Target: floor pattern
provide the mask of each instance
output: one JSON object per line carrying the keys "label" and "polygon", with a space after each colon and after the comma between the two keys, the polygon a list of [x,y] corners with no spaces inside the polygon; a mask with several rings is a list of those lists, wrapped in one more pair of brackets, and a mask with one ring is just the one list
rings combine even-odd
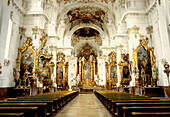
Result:
{"label": "floor pattern", "polygon": [[112,117],[111,115],[104,106],[97,98],[94,94],[80,94],[70,102],[61,110],[53,117]]}

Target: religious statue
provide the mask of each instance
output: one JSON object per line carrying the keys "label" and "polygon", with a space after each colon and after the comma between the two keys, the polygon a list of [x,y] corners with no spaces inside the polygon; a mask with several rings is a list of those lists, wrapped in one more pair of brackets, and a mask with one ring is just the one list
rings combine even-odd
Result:
{"label": "religious statue", "polygon": [[158,71],[156,67],[156,66],[153,65],[152,68],[152,86],[155,87],[157,86],[158,73]]}
{"label": "religious statue", "polygon": [[134,67],[133,74],[134,72],[135,80],[135,86],[139,86],[140,84],[139,73],[139,69],[136,67]]}
{"label": "religious statue", "polygon": [[148,85],[147,78],[145,74],[145,71],[142,67],[141,71],[141,75],[143,82],[144,83],[142,83],[144,87],[147,87]]}

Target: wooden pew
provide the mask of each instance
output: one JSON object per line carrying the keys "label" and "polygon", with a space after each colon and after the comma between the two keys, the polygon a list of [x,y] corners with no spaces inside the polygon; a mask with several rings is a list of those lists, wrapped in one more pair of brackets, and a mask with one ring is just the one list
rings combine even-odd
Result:
{"label": "wooden pew", "polygon": [[53,115],[53,101],[43,101],[39,100],[35,101],[34,100],[30,101],[19,101],[15,100],[17,101],[1,101],[0,104],[3,103],[10,103],[8,104],[13,103],[46,103],[47,105],[47,113],[48,117],[52,117]]}
{"label": "wooden pew", "polygon": [[8,101],[52,101],[53,103],[53,110],[54,108],[56,112],[59,108],[60,108],[58,102],[58,98],[52,99],[50,99],[46,98],[48,99],[42,98],[43,99],[38,99],[30,98],[32,99],[26,98],[22,98],[24,99],[8,99]]}
{"label": "wooden pew", "polygon": [[38,107],[37,110],[37,116],[40,117],[46,117],[47,115],[47,104],[45,103],[0,103],[0,107]]}
{"label": "wooden pew", "polygon": [[123,117],[132,117],[132,112],[170,112],[170,106],[161,106],[149,107],[145,107],[141,106],[143,107],[123,107],[124,112],[123,113]]}
{"label": "wooden pew", "polygon": [[[76,96],[78,95],[78,92],[76,91],[62,91],[60,92],[50,93],[46,93],[38,95],[32,96],[21,97],[15,98],[10,99],[9,97],[8,102],[14,101],[12,102],[16,101],[20,102],[21,100],[21,102],[25,101],[26,102],[30,102],[30,103],[34,101],[35,102],[39,101],[43,102],[42,101],[44,102],[49,101],[53,101],[53,109],[51,107],[50,109],[52,109],[53,111],[54,108],[56,112],[60,109],[66,104],[70,101]],[[49,109],[48,107],[47,109],[48,111],[46,112],[50,112]]]}
{"label": "wooden pew", "polygon": [[126,99],[128,100],[115,100],[111,102],[111,107],[112,105],[111,110],[111,112],[116,115],[116,106],[117,108],[116,104],[119,103],[163,103],[170,102],[169,100],[132,100]]}
{"label": "wooden pew", "polygon": [[37,108],[39,107],[0,107],[0,113],[18,113],[23,112],[24,113],[24,117],[37,117]]}
{"label": "wooden pew", "polygon": [[132,117],[170,117],[170,112],[132,112]]}
{"label": "wooden pew", "polygon": [[135,101],[142,100],[159,100],[157,99],[151,99],[150,97],[140,96],[130,94],[126,93],[117,92],[113,91],[96,91],[95,93],[96,95],[102,103],[106,106],[108,110],[114,114],[115,112],[116,114],[116,103],[112,102],[114,101],[123,100],[128,100],[126,101],[131,100],[137,100]]}
{"label": "wooden pew", "polygon": [[123,107],[135,107],[140,106],[138,107],[146,106],[144,107],[151,106],[149,107],[160,106],[170,106],[170,102],[164,102],[160,103],[162,102],[156,103],[150,103],[145,102],[141,103],[117,103],[116,106],[116,113],[117,117],[123,117]]}
{"label": "wooden pew", "polygon": [[24,113],[20,112],[22,113],[0,113],[0,117],[24,117]]}

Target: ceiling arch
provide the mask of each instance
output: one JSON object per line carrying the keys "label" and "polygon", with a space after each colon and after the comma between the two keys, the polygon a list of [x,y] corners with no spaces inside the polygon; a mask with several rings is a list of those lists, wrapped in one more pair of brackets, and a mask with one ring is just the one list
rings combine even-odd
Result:
{"label": "ceiling arch", "polygon": [[106,27],[104,27],[105,31],[103,31],[100,27],[96,25],[91,23],[92,24],[80,24],[72,28],[72,30],[69,30],[68,26],[64,32],[63,39],[65,39],[67,37],[72,37],[73,33],[77,30],[81,28],[92,28],[96,30],[100,33],[101,37],[105,37],[105,39],[109,39],[109,34]]}

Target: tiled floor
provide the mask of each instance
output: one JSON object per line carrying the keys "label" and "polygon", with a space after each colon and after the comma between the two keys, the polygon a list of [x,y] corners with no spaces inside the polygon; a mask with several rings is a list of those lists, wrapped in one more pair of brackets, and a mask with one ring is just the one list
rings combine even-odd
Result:
{"label": "tiled floor", "polygon": [[53,117],[112,117],[111,115],[103,105],[97,98],[94,94],[79,94],[77,97],[70,102],[61,110]]}

